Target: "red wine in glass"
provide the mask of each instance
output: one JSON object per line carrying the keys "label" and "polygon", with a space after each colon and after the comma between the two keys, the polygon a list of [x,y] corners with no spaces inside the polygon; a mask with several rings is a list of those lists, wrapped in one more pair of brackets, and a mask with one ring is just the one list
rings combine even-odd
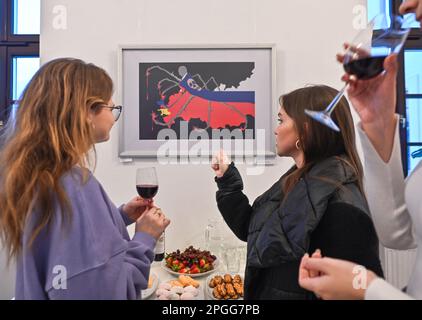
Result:
{"label": "red wine in glass", "polygon": [[158,185],[152,185],[145,184],[141,185],[137,185],[136,188],[139,195],[144,199],[150,199],[154,198],[158,191]]}
{"label": "red wine in glass", "polygon": [[[382,14],[377,16],[370,22],[366,28],[360,31],[352,42],[348,43],[348,47],[343,59],[343,68],[349,74],[360,80],[366,80],[374,78],[384,71],[383,64],[387,56],[394,53],[399,54],[410,31],[409,24],[411,17],[404,19],[400,16]],[[344,95],[348,87],[348,83],[346,83],[329,105],[322,111],[310,109],[305,109],[305,114],[339,133],[340,129],[330,116]]]}
{"label": "red wine in glass", "polygon": [[[152,200],[156,195],[158,191],[158,180],[155,167],[148,167],[146,168],[141,168],[137,169],[136,176],[136,188],[139,195],[144,199],[148,200]],[[165,254],[165,233],[163,232],[160,237],[157,241],[154,251],[155,255],[154,257],[154,261],[163,261]]]}
{"label": "red wine in glass", "polygon": [[357,60],[353,60],[346,64],[344,64],[344,69],[347,73],[351,75],[355,75],[358,79],[365,80],[373,78],[381,74],[384,70],[384,61],[387,56],[385,55],[383,56],[374,56]]}
{"label": "red wine in glass", "polygon": [[158,191],[158,181],[155,167],[147,167],[145,168],[138,168],[136,172],[136,188],[139,195],[144,199],[148,200],[152,200],[156,195]]}

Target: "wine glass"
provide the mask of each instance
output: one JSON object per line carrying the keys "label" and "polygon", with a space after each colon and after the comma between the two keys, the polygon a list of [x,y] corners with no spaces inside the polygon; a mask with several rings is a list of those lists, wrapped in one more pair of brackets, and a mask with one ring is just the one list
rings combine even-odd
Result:
{"label": "wine glass", "polygon": [[[343,66],[344,70],[349,74],[361,80],[367,80],[376,77],[384,71],[383,64],[387,56],[394,53],[398,54],[401,50],[406,39],[410,31],[410,19],[415,19],[411,15],[404,20],[402,16],[380,14],[370,21],[367,27],[359,32],[352,42],[347,44],[346,51],[344,55]],[[323,111],[316,111],[305,108],[305,114],[319,122],[338,132],[341,131],[330,116],[344,95],[348,86],[347,82],[327,108]]]}
{"label": "wine glass", "polygon": [[145,168],[138,168],[136,174],[136,188],[138,193],[143,199],[150,200],[154,198],[158,191],[158,180],[155,167],[147,167]]}

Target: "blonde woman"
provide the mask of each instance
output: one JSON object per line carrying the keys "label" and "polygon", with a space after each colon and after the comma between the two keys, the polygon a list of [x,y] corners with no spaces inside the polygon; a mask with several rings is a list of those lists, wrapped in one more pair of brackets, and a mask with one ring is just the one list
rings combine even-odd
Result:
{"label": "blonde woman", "polygon": [[[141,289],[146,288],[156,240],[170,222],[160,210],[138,196],[117,209],[90,170],[89,154],[95,144],[109,140],[110,131],[121,112],[121,107],[114,106],[112,99],[113,83],[105,71],[95,66],[76,59],[57,59],[46,64],[38,71],[26,88],[22,96],[13,128],[9,128],[0,157],[0,234],[10,259],[16,259],[17,266],[16,289],[16,299],[136,299]],[[136,221],[136,233],[131,240],[125,226]]]}
{"label": "blonde woman", "polygon": [[[398,69],[398,64],[395,56],[390,56],[386,60],[384,65],[386,72],[373,80],[353,82],[349,95],[352,102],[361,119],[358,129],[361,138],[365,156],[368,201],[378,234],[383,245],[390,248],[402,250],[417,248],[421,244],[422,224],[422,205],[420,189],[422,185],[422,161],[405,181],[402,169],[398,117],[395,113],[396,103],[396,80]],[[370,270],[361,279],[368,279],[364,286],[353,287],[353,283],[356,276],[356,265],[350,262],[331,258],[315,259],[304,256],[299,272],[299,281],[302,287],[314,292],[324,299],[422,299],[422,252],[419,250],[410,280],[405,293],[379,278]],[[422,23],[422,0],[411,0],[403,3],[400,8],[401,14],[415,12],[418,20]],[[346,74],[344,80],[350,80]],[[319,273],[319,277],[311,277]]]}

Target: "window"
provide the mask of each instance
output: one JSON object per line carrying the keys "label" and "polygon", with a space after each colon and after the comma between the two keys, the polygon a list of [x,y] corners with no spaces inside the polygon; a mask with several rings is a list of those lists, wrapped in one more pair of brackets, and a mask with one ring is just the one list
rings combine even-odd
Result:
{"label": "window", "polygon": [[17,56],[13,57],[12,74],[12,98],[14,101],[18,100],[27,84],[38,69],[40,64],[39,57],[25,57]]}
{"label": "window", "polygon": [[[401,2],[396,0],[367,0],[368,16],[368,20],[372,20],[375,16],[382,13],[395,12],[395,8],[398,8]],[[410,25],[411,28],[417,28],[421,27],[419,22],[415,22]],[[405,19],[407,16],[409,15],[405,15]],[[404,0],[400,1],[403,2],[404,2]]]}
{"label": "window", "polygon": [[13,5],[14,9],[13,16],[13,33],[17,35],[38,35],[40,32],[40,0],[13,0]]}
{"label": "window", "polygon": [[379,14],[389,12],[391,11],[390,6],[390,0],[375,0],[377,1],[371,0],[367,0],[368,20],[369,21],[373,19],[373,18]]}
{"label": "window", "polygon": [[0,0],[0,107],[0,128],[13,112],[17,101],[29,81],[38,69],[40,64],[39,55],[40,12],[40,0]]}
{"label": "window", "polygon": [[[404,48],[403,53],[400,58],[401,60],[398,82],[398,99],[397,112],[402,116],[400,130],[403,168],[405,175],[408,175],[416,166],[422,158],[422,34],[419,21],[411,24],[412,30]],[[368,19],[371,19],[378,14],[384,12],[390,12],[398,14],[398,9],[400,5],[405,0],[368,0]]]}
{"label": "window", "polygon": [[405,92],[407,127],[407,155],[408,173],[411,172],[422,158],[422,44],[421,46],[421,50],[416,50],[406,49],[404,55]]}

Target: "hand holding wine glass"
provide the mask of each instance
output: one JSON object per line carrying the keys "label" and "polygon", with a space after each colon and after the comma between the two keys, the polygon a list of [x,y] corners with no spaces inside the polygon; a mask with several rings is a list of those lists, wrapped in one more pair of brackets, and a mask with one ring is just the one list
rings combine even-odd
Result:
{"label": "hand holding wine glass", "polygon": [[157,241],[154,251],[155,254],[154,261],[160,261],[164,258],[165,252],[165,235],[164,231],[170,223],[170,220],[166,218],[164,214],[160,208],[154,207],[152,206],[153,200],[158,191],[158,180],[156,170],[153,166],[146,168],[141,168],[137,169],[136,178],[136,188],[138,193],[142,198],[150,201],[151,205],[147,210],[137,221],[136,230],[148,233],[154,237]]}
{"label": "hand holding wine glass", "polygon": [[123,211],[131,220],[136,221],[145,211],[145,210],[154,206],[153,198],[158,190],[158,186],[155,168],[141,168],[137,170],[137,179],[136,177],[137,191],[139,196],[135,197],[123,206]]}
{"label": "hand holding wine glass", "polygon": [[[373,102],[373,97],[379,98],[377,92],[369,93],[368,92],[377,88],[376,83],[382,81],[376,78],[382,77],[384,71],[391,71],[394,66],[391,66],[391,59],[386,57],[394,54],[398,54],[401,50],[410,30],[406,25],[410,25],[409,21],[410,17],[405,20],[399,16],[387,16],[382,14],[373,19],[364,30],[360,31],[353,41],[346,46],[346,52],[338,58],[343,64],[344,69],[348,75],[343,78],[347,83],[331,103],[324,111],[312,110],[312,107],[304,111],[307,115],[336,131],[341,131],[332,119],[331,115],[349,87],[349,93],[357,95],[367,92],[365,104]],[[372,121],[371,114],[367,114],[364,107],[359,109],[363,112],[359,113],[365,120]],[[361,84],[360,88],[356,86],[357,81],[370,81],[375,80],[365,87]],[[386,76],[389,81],[394,75],[394,70]],[[395,87],[392,92],[388,92],[389,96],[394,93]],[[389,70],[385,70],[386,65]],[[381,29],[375,29],[376,26]]]}
{"label": "hand holding wine glass", "polygon": [[135,221],[144,213],[146,209],[151,207],[155,205],[152,199],[144,199],[140,196],[136,196],[123,206],[123,211],[131,220]]}
{"label": "hand holding wine glass", "polygon": [[[349,100],[361,119],[361,125],[366,134],[377,152],[384,162],[388,162],[391,156],[393,145],[396,126],[396,114],[395,116],[397,97],[397,81],[398,65],[397,54],[392,54],[386,58],[383,65],[385,72],[375,78],[368,80],[359,80],[346,73],[341,79],[349,84],[348,94]],[[338,55],[338,60],[342,63],[343,55]]]}
{"label": "hand holding wine glass", "polygon": [[143,232],[151,235],[154,239],[158,240],[162,235],[165,230],[170,223],[170,221],[165,215],[160,208],[154,207],[146,210],[140,217],[136,223],[136,232]]}
{"label": "hand holding wine glass", "polygon": [[[342,80],[349,84],[348,95],[363,124],[369,124],[380,121],[387,117],[391,119],[394,115],[396,103],[396,92],[398,65],[397,54],[392,54],[387,57],[384,62],[383,67],[384,72],[373,79],[363,80],[357,78],[347,73],[343,75]],[[344,60],[344,55],[338,53],[337,60],[342,64]],[[344,47],[348,47],[346,43]]]}

